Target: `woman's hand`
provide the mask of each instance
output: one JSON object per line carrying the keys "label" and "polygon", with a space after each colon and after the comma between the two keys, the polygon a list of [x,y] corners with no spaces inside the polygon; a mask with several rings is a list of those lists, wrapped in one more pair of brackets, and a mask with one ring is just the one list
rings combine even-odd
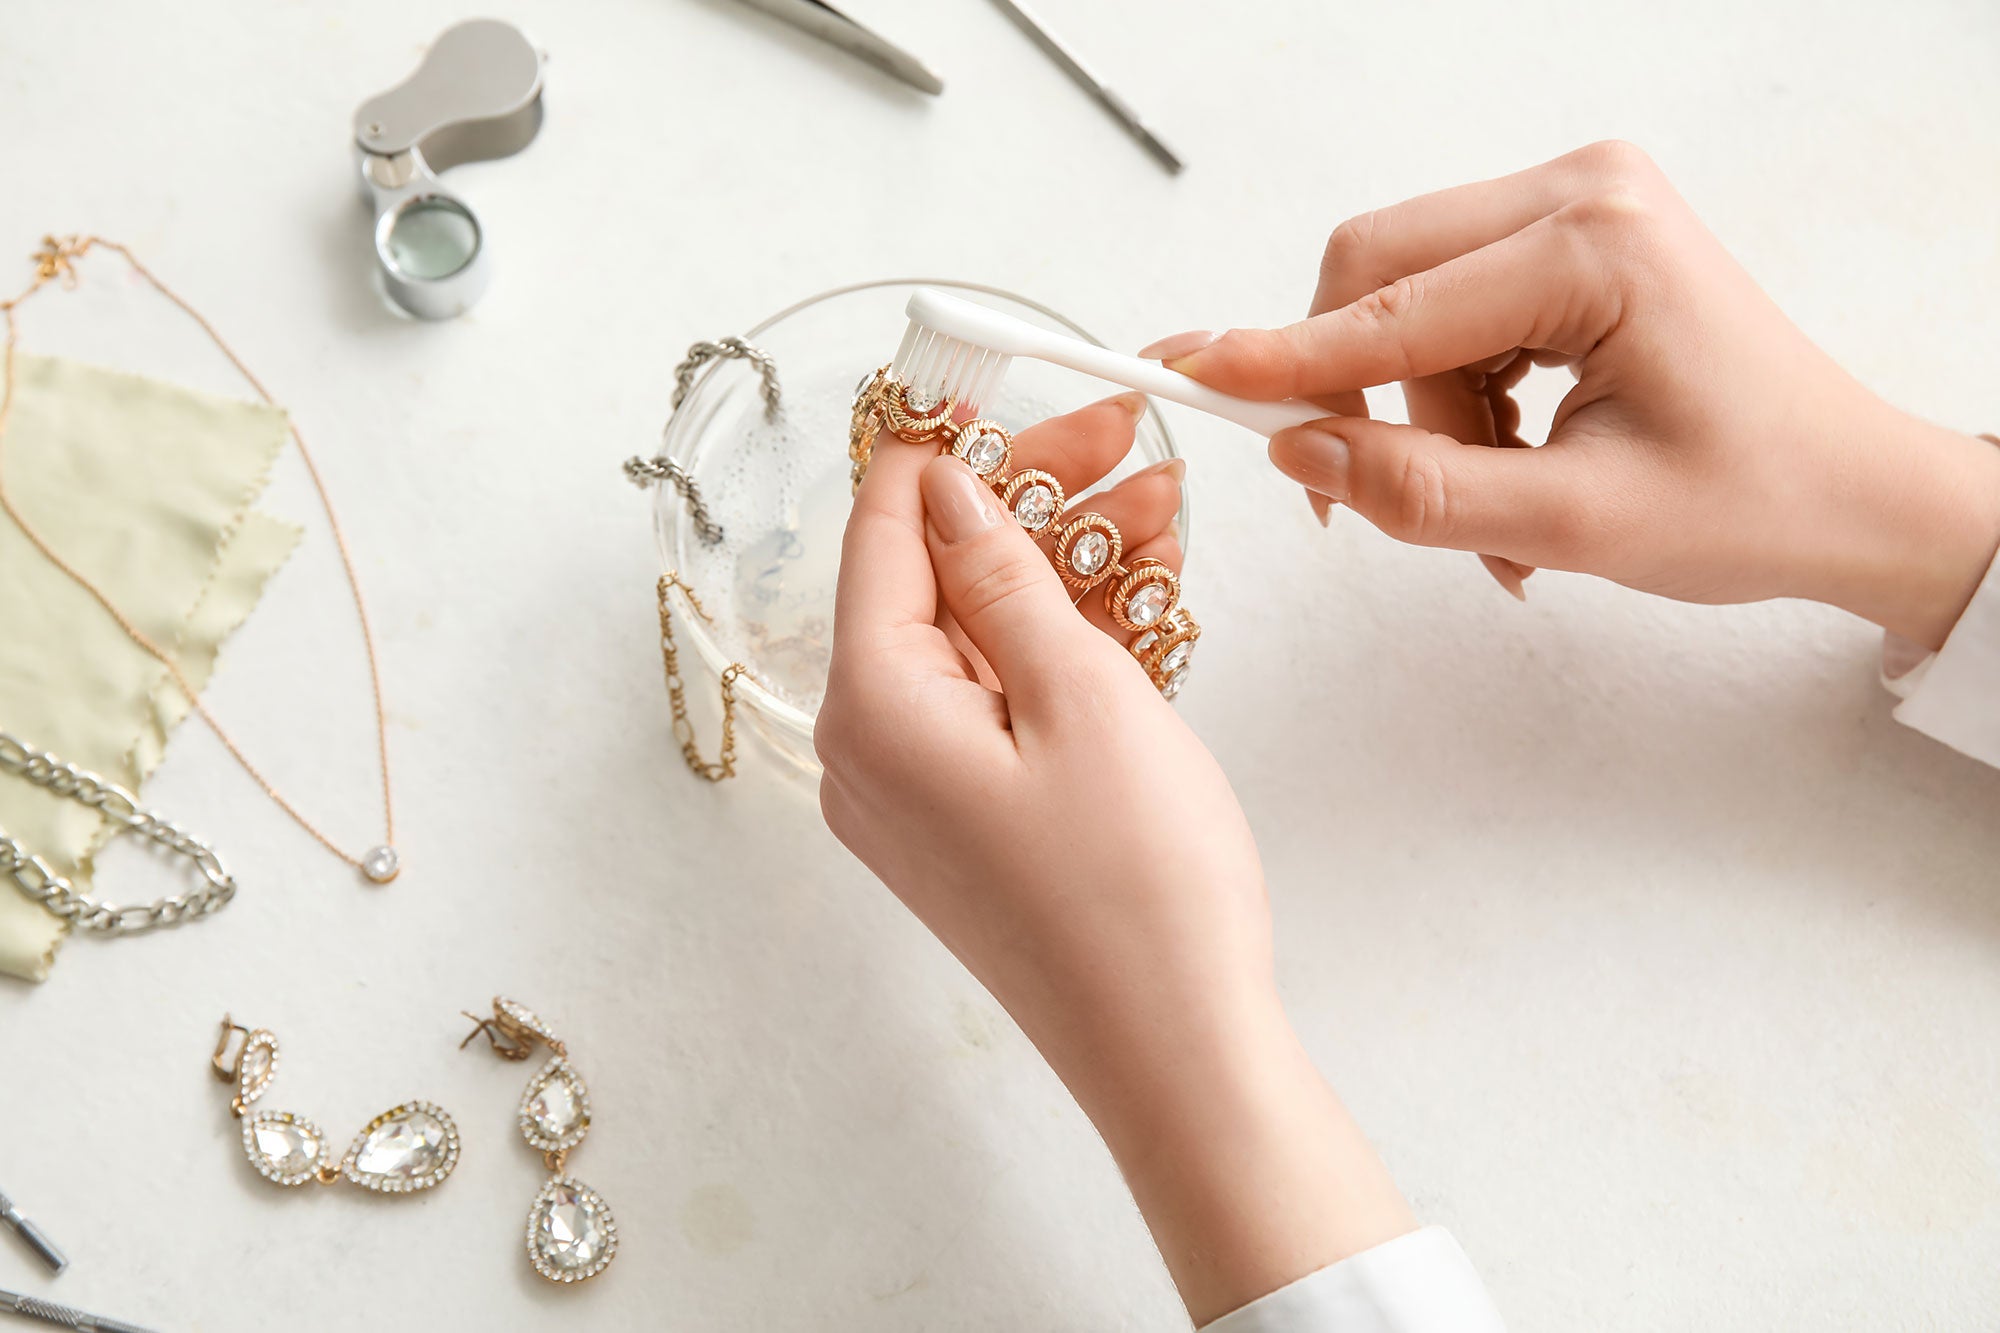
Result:
{"label": "woman's hand", "polygon": [[[1402,381],[1412,426],[1340,417],[1276,436],[1270,446],[1273,463],[1314,492],[1347,505],[1399,540],[1478,551],[1513,589],[1536,565],[1595,573],[1643,590],[1700,603],[1801,596],[1840,606],[1932,648],[1942,644],[2000,546],[2000,449],[1897,412],[1853,380],[1798,331],[1722,248],[1650,160],[1629,145],[1605,142],[1513,176],[1431,194],[1343,223],[1328,244],[1310,319],[1282,329],[1177,335],[1146,350],[1216,388],[1260,399],[1309,398],[1340,412],[1363,412],[1359,389]],[[1518,445],[1518,413],[1507,393],[1532,362],[1573,366],[1579,381],[1558,409],[1547,444],[1537,449],[1465,447]]]}
{"label": "woman's hand", "polygon": [[[1088,1112],[1125,1172],[1191,1314],[1203,1321],[1415,1225],[1392,1182],[1298,1045],[1276,999],[1267,901],[1254,841],[1223,773],[1125,649],[1076,613],[1049,560],[962,462],[885,438],[878,445],[848,526],[840,575],[833,664],[816,731],[826,822],[1003,1004]],[[1073,492],[1097,480],[1131,444],[1134,409],[1115,399],[1019,435],[1021,462],[1055,471]],[[1136,544],[1179,562],[1171,534],[1142,538],[1148,513],[1162,529],[1174,510],[1112,492],[1091,508],[1126,506]],[[977,668],[939,625],[952,622],[986,669]]]}

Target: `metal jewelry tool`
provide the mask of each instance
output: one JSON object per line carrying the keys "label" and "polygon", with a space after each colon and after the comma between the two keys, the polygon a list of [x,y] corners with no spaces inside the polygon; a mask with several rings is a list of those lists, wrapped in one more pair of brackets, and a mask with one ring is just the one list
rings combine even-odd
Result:
{"label": "metal jewelry tool", "polygon": [[67,1265],[67,1259],[60,1250],[37,1225],[24,1216],[4,1191],[0,1191],[0,1221],[16,1232],[52,1274],[60,1274]]}
{"label": "metal jewelry tool", "polygon": [[994,0],[995,4],[1075,82],[1087,92],[1170,173],[1180,173],[1183,163],[1143,122],[1136,111],[1104,83],[1068,49],[1019,0]]}
{"label": "metal jewelry tool", "polygon": [[743,0],[752,7],[775,16],[877,68],[925,94],[938,95],[944,90],[943,81],[916,57],[898,47],[823,0]]}
{"label": "metal jewelry tool", "polygon": [[362,182],[375,207],[375,255],[389,295],[402,309],[421,319],[445,319],[464,313],[482,296],[492,274],[482,227],[467,204],[442,186],[437,174],[461,163],[507,157],[524,149],[539,133],[545,57],[516,27],[495,19],[472,19],[449,28],[438,37],[417,69],[401,84],[364,102],[354,115],[354,142]]}
{"label": "metal jewelry tool", "polygon": [[152,1333],[145,1328],[107,1317],[92,1315],[28,1295],[0,1290],[0,1309],[84,1333]]}

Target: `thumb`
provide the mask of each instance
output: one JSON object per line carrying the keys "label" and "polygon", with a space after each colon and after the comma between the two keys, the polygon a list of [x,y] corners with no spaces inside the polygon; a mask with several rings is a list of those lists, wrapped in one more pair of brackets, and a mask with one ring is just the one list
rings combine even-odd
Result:
{"label": "thumb", "polygon": [[1078,615],[1047,556],[1006,513],[993,491],[964,463],[947,452],[929,463],[921,477],[929,548],[941,599],[971,644],[985,658],[1009,696],[1037,692],[1060,675],[1073,657],[1071,638],[1088,642],[1097,633]]}
{"label": "thumb", "polygon": [[1268,456],[1281,472],[1311,489],[1347,505],[1394,539],[1414,544],[1459,549],[1503,557],[1519,564],[1573,569],[1585,566],[1590,531],[1602,524],[1569,456],[1544,449],[1505,449],[1474,446],[1414,426],[1341,416],[1280,432],[1271,439]]}

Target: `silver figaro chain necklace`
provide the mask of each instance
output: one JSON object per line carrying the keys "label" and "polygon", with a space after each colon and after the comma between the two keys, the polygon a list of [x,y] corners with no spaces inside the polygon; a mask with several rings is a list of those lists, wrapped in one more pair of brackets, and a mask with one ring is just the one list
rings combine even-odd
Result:
{"label": "silver figaro chain necklace", "polygon": [[141,805],[125,788],[0,731],[0,769],[99,811],[118,824],[192,861],[203,882],[186,892],[141,905],[114,906],[81,894],[45,861],[0,828],[0,866],[27,897],[80,928],[109,935],[136,933],[210,915],[224,906],[235,896],[237,885],[210,844]]}

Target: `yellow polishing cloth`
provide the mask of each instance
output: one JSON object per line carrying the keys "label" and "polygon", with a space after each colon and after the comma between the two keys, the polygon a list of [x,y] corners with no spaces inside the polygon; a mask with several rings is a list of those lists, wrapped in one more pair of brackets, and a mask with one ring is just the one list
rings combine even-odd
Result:
{"label": "yellow polishing cloth", "polygon": [[[287,435],[283,412],[65,360],[22,355],[17,362],[16,401],[0,457],[11,495],[31,523],[145,633],[172,653],[198,688],[207,678],[223,640],[244,620],[301,535],[296,528],[250,510]],[[0,519],[0,729],[134,790],[159,761],[168,732],[189,709],[162,665],[133,643],[89,595],[36,551],[13,522]],[[93,857],[111,831],[99,813],[0,772],[0,827],[90,894]],[[0,877],[0,972],[35,981],[44,980],[64,933],[63,924]]]}

